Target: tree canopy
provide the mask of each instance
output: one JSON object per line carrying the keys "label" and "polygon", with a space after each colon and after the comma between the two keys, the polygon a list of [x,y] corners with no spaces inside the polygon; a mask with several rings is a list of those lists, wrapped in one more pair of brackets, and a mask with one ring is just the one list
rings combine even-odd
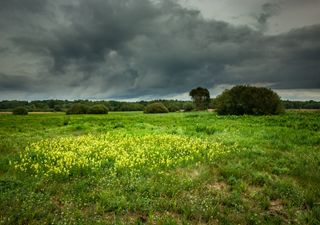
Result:
{"label": "tree canopy", "polygon": [[215,104],[217,113],[221,115],[231,114],[232,115],[241,115],[245,114],[258,115],[269,115],[282,113],[284,109],[281,102],[280,98],[275,92],[270,89],[262,87],[256,87],[241,85],[233,87],[231,90],[226,90],[220,95],[215,99]]}
{"label": "tree canopy", "polygon": [[189,93],[195,105],[195,108],[198,110],[203,110],[208,109],[208,108],[210,101],[210,94],[208,90],[208,89],[200,87],[196,87],[198,88],[192,89]]}

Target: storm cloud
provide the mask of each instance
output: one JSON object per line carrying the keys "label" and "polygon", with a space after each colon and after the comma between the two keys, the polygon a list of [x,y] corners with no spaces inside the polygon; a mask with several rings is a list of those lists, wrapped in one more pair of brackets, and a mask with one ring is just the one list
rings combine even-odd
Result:
{"label": "storm cloud", "polygon": [[258,84],[278,89],[320,89],[320,25],[316,25],[297,28],[285,33],[270,36],[264,33],[267,20],[280,10],[276,4],[268,2],[261,5],[262,12],[257,12],[257,20],[262,27],[256,29],[245,25],[233,25],[227,22],[204,18],[199,10],[187,8],[173,0],[154,1],[150,0],[79,0],[61,1],[29,0],[23,1],[5,0],[0,2],[0,94],[3,99],[15,97],[18,92],[26,98],[56,98],[123,99],[150,97],[157,98],[179,95],[197,86],[204,86],[211,89],[220,85],[249,84]]}

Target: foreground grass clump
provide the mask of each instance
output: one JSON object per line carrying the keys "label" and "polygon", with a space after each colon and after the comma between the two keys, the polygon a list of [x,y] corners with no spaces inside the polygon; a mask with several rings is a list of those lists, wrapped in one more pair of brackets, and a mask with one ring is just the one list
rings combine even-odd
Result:
{"label": "foreground grass clump", "polygon": [[44,174],[45,176],[56,175],[76,175],[100,170],[103,168],[116,172],[130,171],[131,173],[159,168],[174,167],[196,161],[206,161],[208,163],[220,155],[225,154],[236,149],[236,145],[227,147],[218,142],[211,142],[203,139],[164,134],[160,135],[146,135],[142,136],[128,135],[124,133],[108,133],[103,135],[86,135],[78,137],[72,137],[60,138],[52,140],[42,140],[27,146],[20,156],[20,160],[16,163],[15,168],[21,171],[28,171],[35,175]]}

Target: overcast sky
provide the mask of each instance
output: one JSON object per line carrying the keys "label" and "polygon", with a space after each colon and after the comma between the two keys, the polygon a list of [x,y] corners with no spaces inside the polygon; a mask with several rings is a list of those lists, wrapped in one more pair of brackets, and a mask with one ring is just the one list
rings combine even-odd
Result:
{"label": "overcast sky", "polygon": [[193,87],[202,86],[208,88],[213,96],[221,93],[224,89],[239,84],[246,84],[269,87],[277,91],[283,99],[302,100],[320,100],[320,0],[54,0],[0,0],[0,99],[99,99],[136,100],[144,99],[167,98],[188,99],[188,93]]}

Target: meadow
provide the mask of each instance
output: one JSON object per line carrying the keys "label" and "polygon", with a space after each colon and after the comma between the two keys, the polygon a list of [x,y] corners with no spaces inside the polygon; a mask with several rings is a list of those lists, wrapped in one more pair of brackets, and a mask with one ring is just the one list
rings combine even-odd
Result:
{"label": "meadow", "polygon": [[140,112],[111,112],[106,115],[67,115],[63,113],[35,114],[20,116],[0,114],[0,224],[208,224],[320,224],[320,111],[288,111],[284,115],[272,116],[219,116],[213,112],[201,112],[157,114],[144,114]]}

